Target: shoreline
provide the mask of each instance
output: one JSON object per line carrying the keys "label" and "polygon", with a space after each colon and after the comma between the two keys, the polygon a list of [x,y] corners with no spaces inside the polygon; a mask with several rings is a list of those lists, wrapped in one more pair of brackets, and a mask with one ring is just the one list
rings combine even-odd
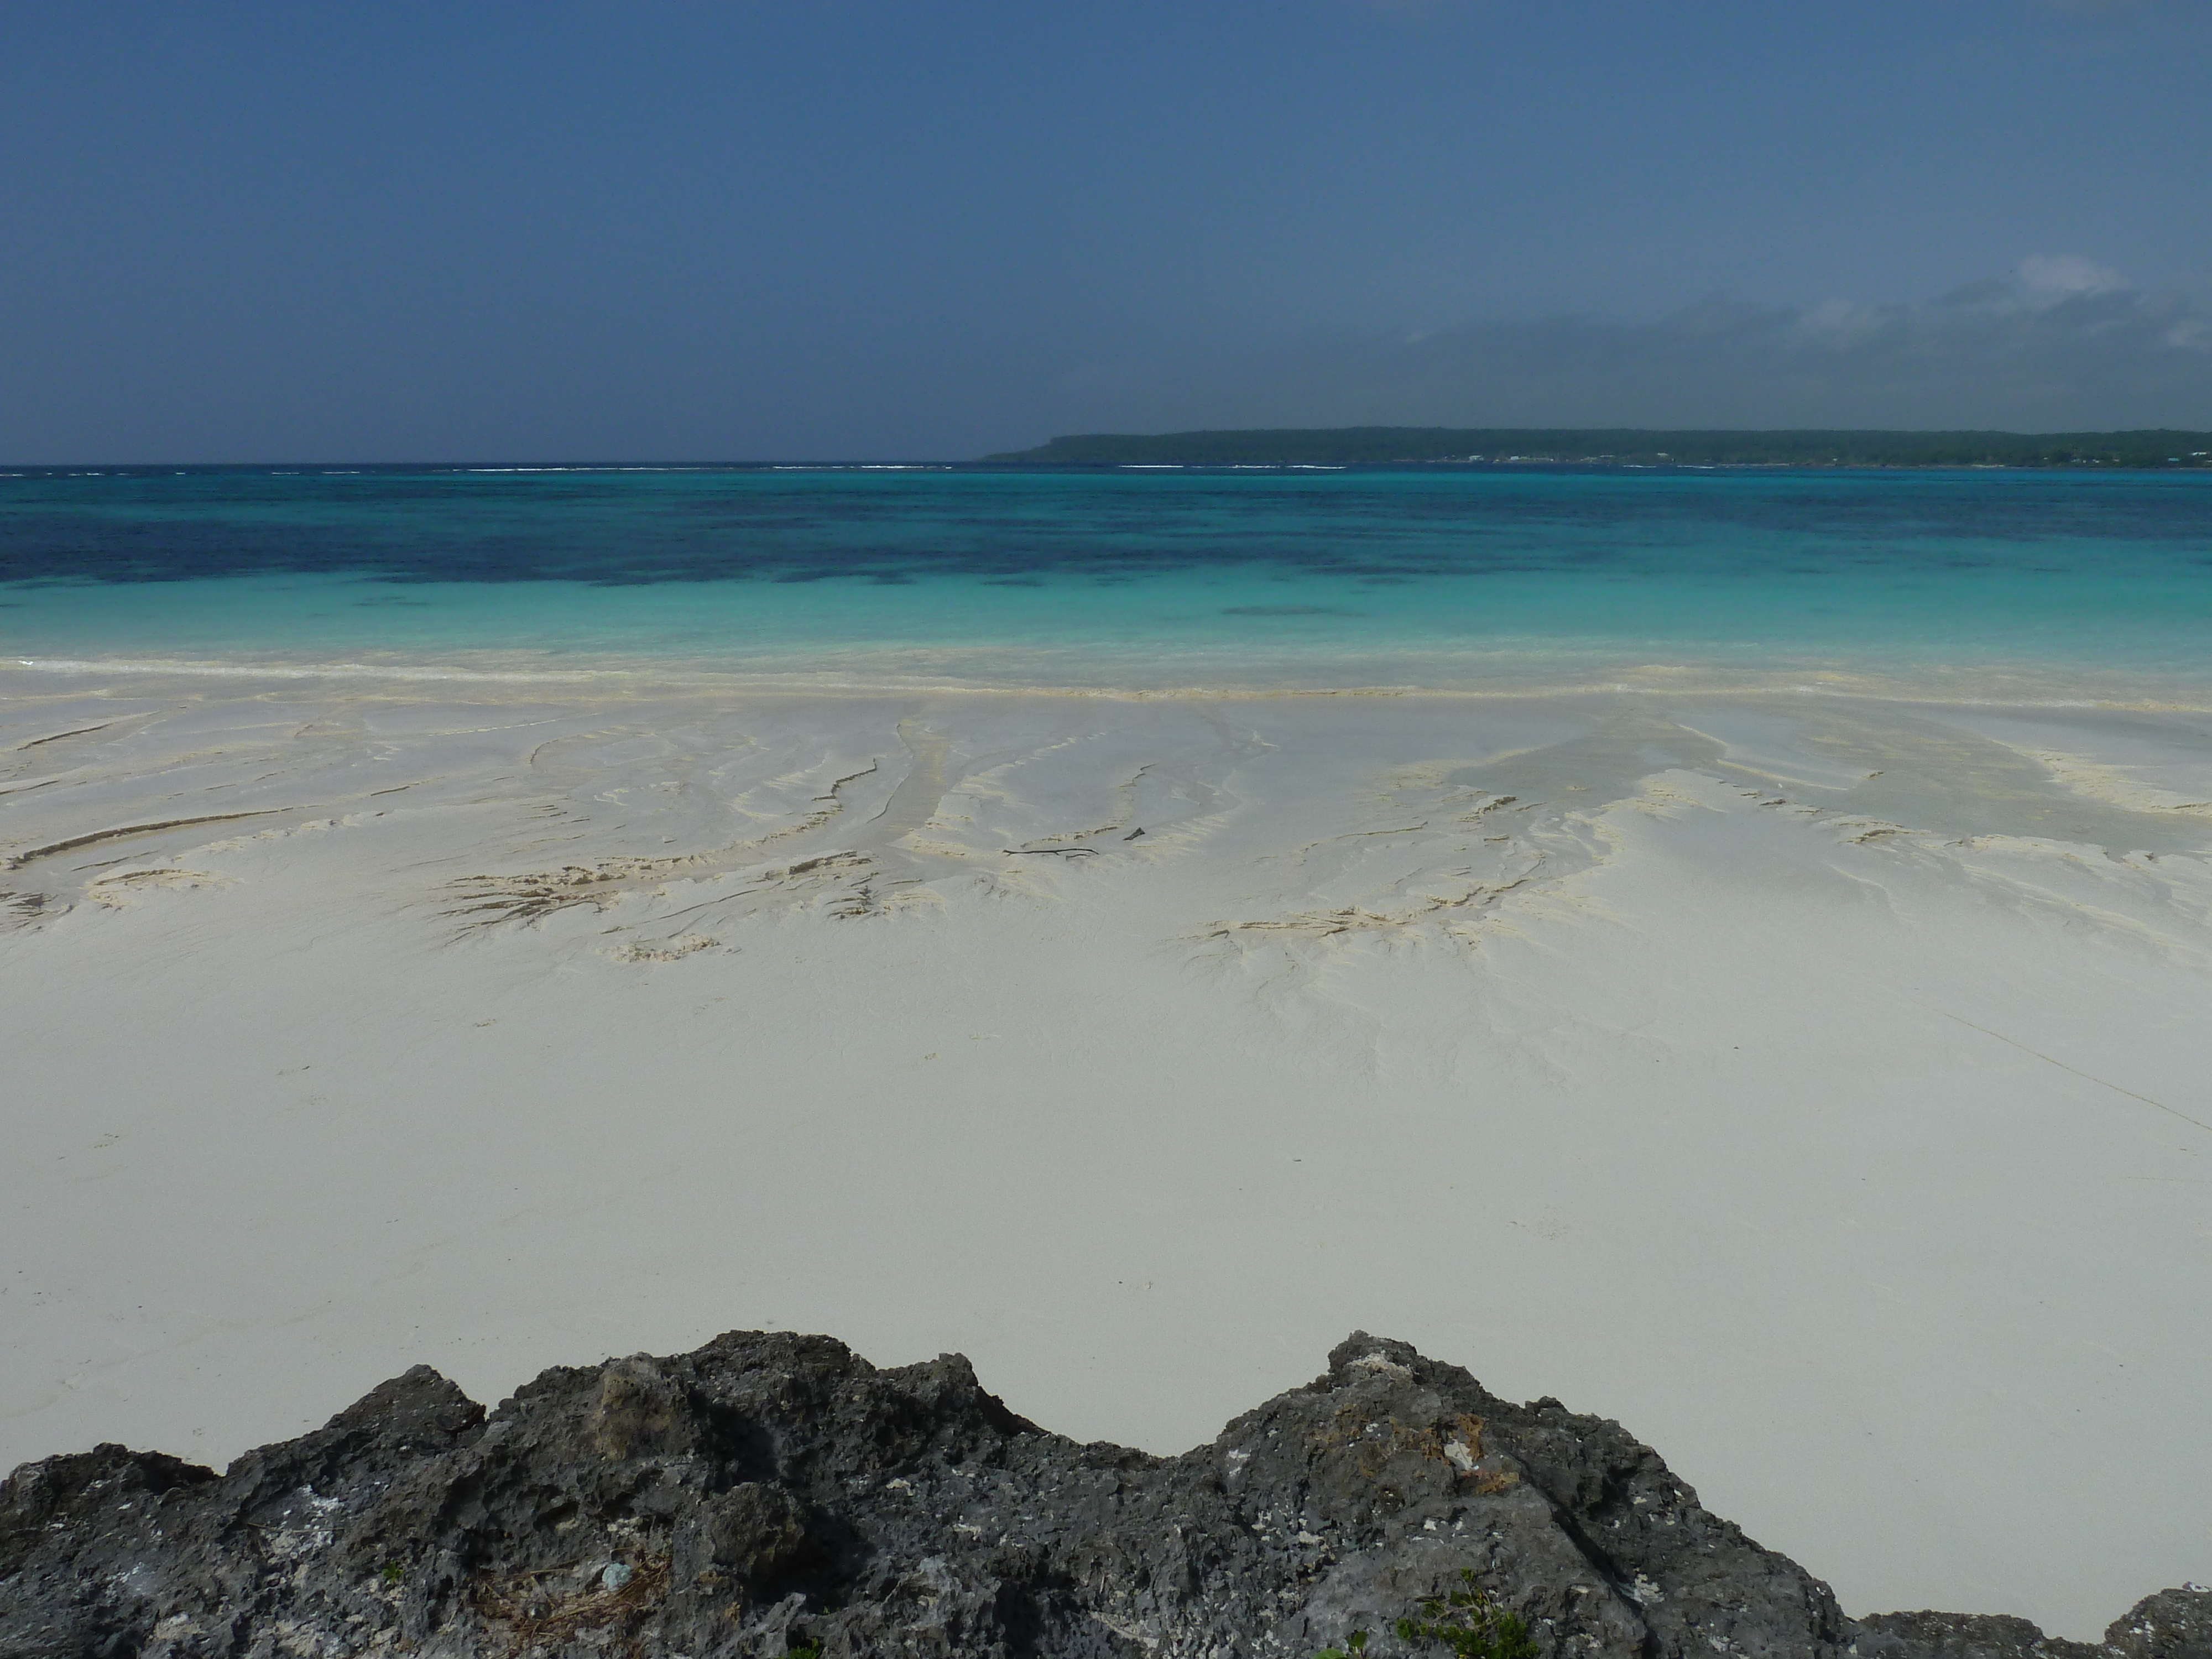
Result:
{"label": "shoreline", "polygon": [[[1624,696],[1706,700],[1819,697],[1901,705],[2006,708],[2078,708],[2184,714],[2212,712],[2212,685],[2180,696],[2160,694],[2142,684],[2093,696],[2078,665],[2050,670],[2063,684],[2019,685],[2002,696],[1963,696],[1958,684],[1914,683],[1877,675],[1825,672],[1830,684],[1808,683],[1808,667],[1774,670],[1770,678],[1695,683],[1697,669],[1677,664],[1639,664],[1644,678],[1533,684],[1519,677],[1489,685],[1175,684],[1157,685],[1006,681],[943,677],[854,676],[645,664],[617,666],[499,668],[437,661],[404,665],[356,662],[254,663],[208,659],[105,659],[0,656],[0,675],[47,676],[64,683],[58,690],[106,674],[131,684],[166,676],[189,682],[284,683],[469,688],[545,687],[652,696],[863,699],[908,696],[1006,697],[1141,702],[1381,699],[1502,702]],[[2004,678],[2006,669],[1977,665],[1948,666],[1958,682]],[[979,658],[1001,653],[987,647],[966,653]]]}

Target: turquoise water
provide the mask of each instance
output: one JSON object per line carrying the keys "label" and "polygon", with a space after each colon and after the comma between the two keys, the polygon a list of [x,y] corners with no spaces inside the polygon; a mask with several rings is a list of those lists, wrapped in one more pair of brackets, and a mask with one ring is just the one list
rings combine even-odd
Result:
{"label": "turquoise water", "polygon": [[655,674],[772,682],[1097,688],[1531,690],[1609,684],[1731,686],[1802,684],[1898,693],[2212,702],[2212,477],[2045,472],[1481,469],[1009,471],[982,469],[385,469],[55,470],[0,476],[0,657],[45,665],[420,674]]}

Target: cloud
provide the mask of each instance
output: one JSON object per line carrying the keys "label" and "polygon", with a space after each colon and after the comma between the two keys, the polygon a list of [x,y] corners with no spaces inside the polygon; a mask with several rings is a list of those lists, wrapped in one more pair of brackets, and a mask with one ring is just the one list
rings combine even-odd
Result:
{"label": "cloud", "polygon": [[1252,355],[1093,368],[1061,382],[1060,430],[1340,424],[1984,427],[2032,430],[2161,426],[2212,428],[2212,319],[2191,300],[2143,293],[2118,272],[2075,255],[2034,255],[2009,278],[1983,279],[1921,302],[1872,303],[1839,299],[1790,307],[1714,297],[1644,321],[1576,316],[1474,322],[1413,336],[1314,337]]}
{"label": "cloud", "polygon": [[2130,285],[2120,273],[2073,255],[2033,255],[2023,260],[2020,273],[2020,284],[2027,296],[2063,298],[2080,295],[2097,295],[2126,290]]}

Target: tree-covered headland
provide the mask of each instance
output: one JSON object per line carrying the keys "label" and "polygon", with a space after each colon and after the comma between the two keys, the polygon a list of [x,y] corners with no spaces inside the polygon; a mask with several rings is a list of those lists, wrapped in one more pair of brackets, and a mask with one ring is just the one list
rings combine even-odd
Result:
{"label": "tree-covered headland", "polygon": [[2048,467],[2212,468],[2212,432],[2163,429],[2036,434],[1992,431],[1786,430],[1668,430],[1642,428],[1480,428],[1353,427],[1339,428],[1206,430],[1152,434],[1100,434],[1056,437],[1038,447],[985,457],[991,463],[1055,466],[1200,465],[1356,465],[1432,464],[1844,466],[1857,467]]}

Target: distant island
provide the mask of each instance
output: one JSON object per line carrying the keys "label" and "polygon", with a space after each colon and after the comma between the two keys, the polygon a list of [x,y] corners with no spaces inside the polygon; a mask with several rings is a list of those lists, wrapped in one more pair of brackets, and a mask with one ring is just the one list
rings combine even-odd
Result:
{"label": "distant island", "polygon": [[1481,428],[1351,427],[1347,428],[1190,431],[1153,434],[1100,434],[1056,437],[1034,448],[987,456],[988,463],[1059,466],[1352,465],[1463,464],[1924,467],[2212,467],[2212,432],[2161,429],[2034,434],[1994,431],[1786,430],[1668,430],[1642,428]]}

